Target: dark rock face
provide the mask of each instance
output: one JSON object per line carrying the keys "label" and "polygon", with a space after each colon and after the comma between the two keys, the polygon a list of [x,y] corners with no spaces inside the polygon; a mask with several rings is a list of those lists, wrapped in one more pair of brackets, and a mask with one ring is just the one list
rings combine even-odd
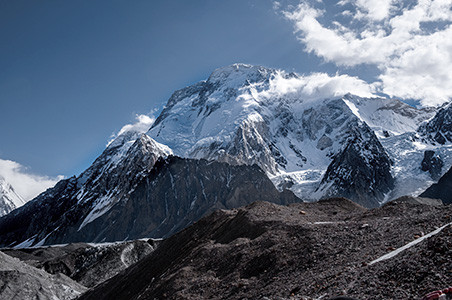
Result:
{"label": "dark rock face", "polygon": [[128,197],[130,193],[141,179],[148,174],[157,159],[166,154],[157,143],[145,135],[137,135],[133,132],[120,136],[102,153],[88,169],[79,176],[60,181],[55,187],[46,191],[25,205],[0,219],[0,246],[16,245],[28,239],[24,246],[60,243],[100,241],[104,237],[95,238],[99,232],[93,231],[79,230],[84,219],[90,214],[100,214],[99,208],[106,202],[103,208],[107,209],[111,206]]}
{"label": "dark rock face", "polygon": [[441,174],[442,168],[444,164],[440,157],[437,155],[435,155],[435,151],[430,150],[426,150],[424,153],[424,157],[421,163],[421,167],[422,171],[426,172],[427,171],[429,172],[433,180],[438,180],[441,176]]}
{"label": "dark rock face", "polygon": [[319,188],[321,190],[326,189],[325,197],[340,196],[346,197],[366,207],[370,208],[379,206],[379,201],[383,200],[386,193],[390,192],[394,186],[394,180],[390,172],[392,163],[385,150],[375,135],[366,124],[354,124],[349,129],[349,133],[350,137],[341,151],[333,157],[333,161],[329,165]]}
{"label": "dark rock face", "polygon": [[152,168],[159,157],[168,155],[159,146],[156,142],[144,134],[138,136],[134,133],[124,136],[120,136],[96,159],[92,165],[77,178],[77,193],[82,190],[80,198],[81,202],[89,203],[93,199],[107,196],[120,199],[125,196]]}
{"label": "dark rock face", "polygon": [[48,190],[22,207],[1,218],[0,219],[0,247],[8,246],[11,244],[17,244],[33,237],[42,232],[46,235],[46,232],[51,232],[60,225],[72,222],[76,222],[79,216],[73,212],[73,207],[77,202],[74,196],[76,191],[76,178],[73,177],[57,183],[54,188]]}
{"label": "dark rock face", "polygon": [[97,244],[93,245],[82,243],[71,244],[64,246],[16,249],[3,249],[2,252],[18,259],[32,266],[45,271],[50,274],[62,274],[87,287],[91,287],[112,277],[129,266],[139,261],[152,252],[157,246],[158,242],[151,240],[147,241],[137,240],[127,242],[108,244]]}
{"label": "dark rock face", "polygon": [[434,184],[431,186],[419,196],[423,197],[432,198],[433,198],[442,200],[444,204],[452,204],[452,169],[450,169],[439,179],[438,183]]}
{"label": "dark rock face", "polygon": [[440,109],[435,116],[435,117],[425,124],[421,125],[418,130],[421,135],[428,140],[436,142],[440,144],[444,144],[447,142],[452,142],[452,105],[447,105]]}
{"label": "dark rock face", "polygon": [[46,299],[44,300],[58,299],[65,300],[74,299],[86,290],[86,288],[64,275],[52,275],[31,266],[17,259],[0,252],[0,299]]}
{"label": "dark rock face", "polygon": [[76,196],[81,192],[77,187],[78,179],[74,177],[60,182],[55,187],[42,194],[35,200],[0,220],[0,245],[6,246],[15,245],[28,239],[27,245],[39,244],[58,244],[72,242],[93,242],[114,241],[147,237],[164,237],[176,232],[200,218],[205,214],[219,208],[231,208],[245,205],[257,200],[265,200],[283,204],[301,201],[290,192],[279,193],[265,174],[256,166],[231,166],[225,163],[211,162],[203,160],[193,160],[172,157],[159,160],[149,173],[141,173],[140,179],[128,193],[121,191],[122,196],[104,211],[94,209],[91,201],[80,201]]}
{"label": "dark rock face", "polygon": [[221,209],[239,207],[258,200],[263,200],[283,204],[301,201],[290,192],[279,193],[261,169],[256,166],[232,166],[226,163],[210,162],[202,160],[183,159],[171,156],[167,159],[160,159],[156,164],[150,174],[139,183],[127,202],[122,202],[112,207],[110,211],[87,225],[85,230],[100,232],[109,240],[133,239],[141,237],[166,237],[179,231],[205,215],[217,209]]}
{"label": "dark rock face", "polygon": [[358,299],[418,299],[432,290],[441,289],[450,285],[449,265],[452,246],[451,226],[431,237],[389,259],[372,264],[370,262],[451,221],[452,207],[440,207],[403,201],[396,201],[370,211],[346,199],[336,198],[313,203],[303,203],[283,206],[262,202],[258,202],[236,210],[222,210],[214,213],[164,241],[152,254],[115,277],[82,295],[81,299],[202,299],[314,299],[346,296]]}

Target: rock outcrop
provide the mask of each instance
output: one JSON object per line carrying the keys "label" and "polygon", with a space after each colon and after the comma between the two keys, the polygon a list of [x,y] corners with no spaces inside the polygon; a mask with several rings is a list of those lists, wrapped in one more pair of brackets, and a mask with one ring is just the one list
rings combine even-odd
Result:
{"label": "rock outcrop", "polygon": [[[351,134],[343,149],[339,153],[335,155],[324,176],[319,189],[325,197],[339,195],[347,197],[360,204],[366,207],[378,207],[385,198],[385,194],[389,194],[394,186],[394,180],[391,173],[391,168],[392,162],[374,133],[364,124],[357,124],[350,128]],[[355,129],[362,127],[360,131]]]}
{"label": "rock outcrop", "polygon": [[437,155],[435,155],[435,151],[431,150],[426,150],[424,153],[424,158],[421,163],[421,168],[424,172],[428,171],[433,180],[438,181],[441,176],[442,172],[442,168],[444,164],[443,160]]}
{"label": "rock outcrop", "polygon": [[449,169],[439,180],[438,182],[432,185],[425,191],[420,195],[422,197],[433,198],[442,200],[444,204],[452,204],[452,169]]}

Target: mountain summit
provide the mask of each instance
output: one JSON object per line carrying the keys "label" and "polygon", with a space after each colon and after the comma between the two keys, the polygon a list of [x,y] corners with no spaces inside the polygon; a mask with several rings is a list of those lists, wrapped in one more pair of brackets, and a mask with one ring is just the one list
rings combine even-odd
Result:
{"label": "mountain summit", "polygon": [[[215,70],[208,79],[174,92],[164,109],[147,132],[132,130],[124,132],[111,142],[90,167],[79,176],[63,180],[21,208],[0,219],[0,245],[21,247],[72,242],[98,242],[153,237],[168,237],[216,209],[230,209],[260,200],[283,204],[333,197],[344,196],[365,207],[376,207],[401,195],[417,195],[443,175],[452,164],[451,143],[447,138],[449,114],[445,110],[417,109],[398,100],[375,97],[370,98],[338,93],[326,84],[307,82],[307,78],[293,73],[256,66],[237,64]],[[439,131],[445,139],[441,143],[434,138]]]}
{"label": "mountain summit", "polygon": [[[416,135],[418,125],[434,116],[433,110],[417,109],[395,99],[377,98],[365,98],[349,94],[341,95],[328,90],[323,86],[308,86],[303,77],[296,74],[257,66],[235,64],[214,71],[208,79],[175,92],[147,134],[160,143],[167,145],[180,157],[214,160],[236,164],[256,164],[266,172],[277,187],[290,189],[303,199],[314,200],[329,196],[347,196],[359,203],[369,207],[374,207],[385,201],[395,198],[406,192],[407,183],[399,182],[394,169],[400,170],[410,168],[402,162],[404,155],[393,148],[395,143],[406,143],[408,147],[415,147],[409,134]],[[427,182],[432,182],[417,170],[409,170],[404,176],[410,176],[408,187],[420,186],[416,179],[420,176]],[[420,153],[415,164],[420,166],[423,153],[420,149],[412,150]]]}

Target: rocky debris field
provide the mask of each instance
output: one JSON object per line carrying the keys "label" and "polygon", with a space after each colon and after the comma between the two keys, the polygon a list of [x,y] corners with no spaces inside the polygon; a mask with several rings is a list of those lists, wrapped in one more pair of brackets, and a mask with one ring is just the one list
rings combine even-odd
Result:
{"label": "rocky debris field", "polygon": [[[452,281],[452,227],[452,206],[441,206],[437,201],[405,197],[376,209],[368,210],[344,198],[335,198],[313,203],[301,203],[282,206],[265,202],[257,202],[240,209],[217,211],[177,234],[163,241],[155,251],[144,259],[107,281],[88,291],[79,299],[291,299],[328,299],[335,296],[346,295],[361,299],[419,299],[428,292],[448,287]],[[417,239],[419,243],[387,259],[371,264],[375,260]],[[440,231],[425,240],[424,237],[435,230]],[[446,225],[441,231],[437,229]]]}
{"label": "rocky debris field", "polygon": [[[36,276],[38,277],[32,280],[45,282],[49,285],[48,278],[59,278],[63,278],[72,282],[85,291],[87,286],[89,288],[114,276],[131,265],[139,261],[152,252],[156,247],[158,242],[151,240],[135,240],[137,241],[98,244],[93,244],[79,243],[47,247],[16,249],[2,249],[0,254],[12,261],[22,265],[30,265],[26,267],[35,270],[27,275],[27,279]],[[5,289],[0,289],[0,299],[8,299]],[[3,277],[4,283],[10,284],[8,277]],[[16,298],[19,299],[35,299],[33,295],[28,298]],[[67,299],[63,297],[57,295],[57,299]],[[6,266],[0,262],[0,268]],[[69,299],[78,295],[70,295]],[[52,297],[44,298],[42,299],[53,299]],[[11,266],[11,270],[16,269]],[[46,274],[44,277],[40,274]]]}
{"label": "rocky debris field", "polygon": [[33,267],[17,259],[0,252],[0,299],[20,300],[33,299],[55,299],[66,300],[73,299],[83,293],[87,288],[81,285],[64,275],[60,274],[52,275],[42,270]]}
{"label": "rocky debris field", "polygon": [[314,203],[298,203],[285,206],[264,202],[256,202],[243,208],[217,211],[164,241],[144,240],[102,244],[80,243],[48,247],[15,249],[2,249],[0,253],[0,299],[9,299],[113,299],[299,299],[310,300],[346,296],[358,299],[420,299],[429,292],[450,287],[452,280],[452,206],[445,206],[435,199],[404,197],[376,209],[368,210],[344,198],[334,198]]}

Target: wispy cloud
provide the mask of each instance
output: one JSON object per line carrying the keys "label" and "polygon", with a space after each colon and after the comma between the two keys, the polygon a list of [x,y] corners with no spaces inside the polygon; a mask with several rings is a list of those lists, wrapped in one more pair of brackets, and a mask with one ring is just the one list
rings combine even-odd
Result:
{"label": "wispy cloud", "polygon": [[354,10],[353,14],[347,13],[351,21],[344,21],[344,15],[339,13],[336,20],[326,20],[325,15],[327,7],[316,7],[314,3],[304,1],[296,7],[284,9],[284,16],[293,23],[298,38],[305,46],[305,51],[313,53],[327,61],[345,69],[365,64],[375,65],[381,71],[373,86],[378,87],[378,91],[394,97],[417,99],[424,105],[438,105],[450,100],[452,96],[452,21],[452,0],[420,0],[414,4],[410,1],[378,0],[341,0],[337,4]]}
{"label": "wispy cloud", "polygon": [[119,131],[111,136],[111,138],[107,144],[107,146],[109,145],[119,136],[129,132],[142,133],[143,133],[147,132],[155,121],[155,117],[151,115],[137,114],[135,117],[136,121],[135,123],[129,124],[124,125]]}
{"label": "wispy cloud", "polygon": [[374,96],[375,87],[356,77],[345,75],[338,75],[331,76],[324,73],[314,73],[309,75],[299,76],[285,76],[285,72],[279,72],[274,78],[270,80],[269,88],[259,93],[255,96],[264,97],[293,97],[299,99],[303,99],[306,101],[312,101],[329,98],[342,96],[349,93],[364,97],[370,97]]}
{"label": "wispy cloud", "polygon": [[27,168],[20,164],[14,161],[0,159],[0,176],[4,177],[7,182],[11,184],[18,194],[27,201],[32,199],[42,192],[48,188],[52,187],[60,180],[64,178],[64,176],[51,177],[38,175],[29,172]]}

